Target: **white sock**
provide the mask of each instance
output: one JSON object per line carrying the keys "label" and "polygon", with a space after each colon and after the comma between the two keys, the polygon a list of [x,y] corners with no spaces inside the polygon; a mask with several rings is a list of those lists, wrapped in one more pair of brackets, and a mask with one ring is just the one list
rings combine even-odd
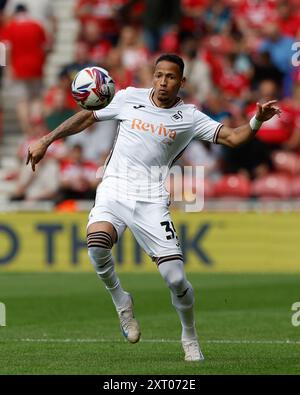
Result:
{"label": "white sock", "polygon": [[106,288],[109,292],[112,298],[114,304],[117,310],[119,310],[128,304],[130,297],[128,293],[124,291],[122,287],[119,279],[114,269],[114,263],[113,258],[111,254],[111,250],[98,247],[92,247],[88,249],[88,254],[98,276],[103,282]]}
{"label": "white sock", "polygon": [[187,282],[188,289],[184,297],[179,297],[171,291],[172,303],[176,309],[180,319],[182,327],[182,331],[181,340],[197,340],[197,334],[195,325],[194,312],[194,307],[193,309],[194,302],[194,298],[193,289],[190,283]]}
{"label": "white sock", "polygon": [[183,263],[180,259],[176,260],[165,261],[158,266],[160,272],[171,291],[171,299],[180,319],[182,327],[182,334],[181,336],[182,340],[193,340],[197,339],[197,334],[195,326],[194,311],[194,295],[192,285],[187,280],[184,271]]}
{"label": "white sock", "polygon": [[114,304],[117,310],[121,310],[123,307],[127,305],[130,299],[129,293],[125,291],[122,287],[119,279],[115,272],[113,272],[111,276],[108,277],[104,277],[97,273],[98,277],[104,282],[106,288],[110,294],[112,298]]}

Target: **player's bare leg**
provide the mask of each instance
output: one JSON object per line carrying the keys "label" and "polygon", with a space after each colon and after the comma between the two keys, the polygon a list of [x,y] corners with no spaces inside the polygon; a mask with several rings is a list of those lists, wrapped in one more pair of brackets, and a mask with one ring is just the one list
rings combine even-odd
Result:
{"label": "player's bare leg", "polygon": [[177,311],[182,327],[182,334],[181,339],[186,361],[202,361],[204,359],[199,346],[194,317],[194,295],[192,285],[187,280],[184,272],[183,263],[180,257],[174,256],[162,257],[157,259],[158,268],[161,274],[171,291],[172,303]]}
{"label": "player's bare leg", "polygon": [[19,122],[20,127],[25,135],[27,135],[31,132],[32,134],[32,127],[29,120],[30,114],[30,107],[28,99],[23,99],[19,100],[16,106],[16,111]]}
{"label": "player's bare leg", "polygon": [[124,335],[129,342],[134,343],[138,342],[140,338],[140,332],[139,325],[133,314],[133,303],[131,295],[123,290],[118,277],[114,269],[114,262],[111,253],[111,249],[117,238],[117,234],[115,229],[111,223],[105,221],[101,222],[96,222],[88,226],[87,234],[88,254],[97,274],[104,283],[106,288],[110,293],[118,314],[120,321],[121,329]]}

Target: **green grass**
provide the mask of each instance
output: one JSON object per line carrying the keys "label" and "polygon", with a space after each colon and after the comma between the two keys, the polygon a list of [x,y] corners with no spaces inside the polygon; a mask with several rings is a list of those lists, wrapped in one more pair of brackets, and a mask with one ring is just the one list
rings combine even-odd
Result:
{"label": "green grass", "polygon": [[[175,311],[170,302],[169,292],[158,274],[120,274],[123,286],[133,294],[135,301],[135,312],[142,329],[142,341],[134,345],[124,342],[119,329],[118,319],[109,296],[100,282],[94,274],[30,274],[0,273],[0,301],[6,304],[7,314],[7,327],[0,327],[0,374],[181,374],[300,374],[300,327],[293,327],[291,323],[291,305],[300,299],[300,275],[216,274],[189,274],[188,278],[195,288],[197,325],[203,352],[206,358],[204,363],[184,363],[180,341],[180,325]],[[173,342],[155,342],[156,339],[167,339]]]}

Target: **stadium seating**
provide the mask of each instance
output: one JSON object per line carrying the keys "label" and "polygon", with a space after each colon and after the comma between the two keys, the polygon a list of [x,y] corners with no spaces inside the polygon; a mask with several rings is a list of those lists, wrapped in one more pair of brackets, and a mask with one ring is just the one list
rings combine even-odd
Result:
{"label": "stadium seating", "polygon": [[203,189],[204,191],[204,197],[206,198],[210,198],[214,197],[215,193],[214,192],[214,183],[208,178],[197,180],[193,177],[185,176],[184,179],[184,195],[186,199],[190,199],[196,194],[200,197],[203,193]]}
{"label": "stadium seating", "polygon": [[[175,52],[184,58],[189,82],[180,93],[185,101],[192,103],[214,119],[234,127],[246,123],[250,116],[249,103],[254,103],[258,96],[263,101],[259,85],[266,79],[279,83],[280,66],[270,52],[267,57],[259,57],[261,45],[269,43],[264,30],[265,15],[275,12],[280,37],[286,40],[290,37],[297,39],[298,23],[300,16],[300,1],[286,1],[286,15],[282,18],[280,7],[270,7],[269,2],[250,2],[230,1],[218,2],[220,9],[215,9],[206,1],[181,1],[181,21],[176,29],[165,30],[169,32],[155,36],[157,51],[152,51],[146,38],[143,12],[145,5],[133,6],[129,0],[86,1],[76,0],[46,0],[52,6],[56,24],[51,40],[53,45],[47,56],[44,71],[44,85],[49,91],[41,92],[37,97],[46,114],[49,110],[49,103],[43,100],[45,94],[53,91],[68,80],[59,78],[66,65],[77,65],[76,50],[86,44],[88,61],[106,67],[112,72],[116,68],[114,78],[118,83],[118,90],[131,84],[140,87],[150,87],[152,79],[151,65],[161,51]],[[222,150],[212,148],[217,170],[207,174],[206,180],[185,179],[182,185],[172,185],[172,193],[185,194],[187,199],[203,193],[203,185],[205,198],[237,198],[246,199],[253,196],[264,199],[296,198],[300,196],[300,154],[296,131],[300,115],[299,106],[300,72],[295,68],[291,88],[283,86],[282,93],[276,92],[276,98],[280,99],[279,107],[287,109],[281,116],[284,131],[292,131],[289,135],[296,138],[274,142],[278,150],[269,155],[274,146],[268,142],[261,146],[261,159],[268,169],[273,166],[275,173],[251,181],[241,174],[223,175],[216,183],[215,176],[221,172],[246,172],[257,178],[257,172],[247,160],[222,156]],[[17,176],[25,160],[19,160],[17,152],[23,138],[15,113],[16,93],[10,87],[11,81],[4,74],[0,88],[2,96],[0,116],[0,201],[8,202],[16,187]],[[200,99],[194,88],[201,85],[201,81],[206,81],[208,87],[217,87],[215,94],[203,94]],[[97,9],[97,18],[102,18],[102,29],[92,29],[87,20],[95,27],[95,16],[92,11]],[[240,49],[238,37],[242,37],[246,46]],[[110,12],[115,3],[119,4],[118,12]],[[107,11],[111,20],[103,27],[103,20],[107,19]],[[259,162],[259,152],[255,151],[254,157]],[[284,62],[284,51],[280,51],[281,57]],[[92,6],[85,11],[85,3]],[[84,19],[78,10],[83,9]],[[193,161],[200,159],[194,154]],[[104,4],[112,4],[110,9]],[[129,5],[123,9],[120,5]],[[244,88],[239,85],[242,80]]]}
{"label": "stadium seating", "polygon": [[285,199],[290,197],[292,193],[291,181],[289,177],[284,174],[280,173],[273,173],[259,178],[253,181],[251,189],[252,195],[256,197],[267,198],[283,198]]}
{"label": "stadium seating", "polygon": [[291,175],[300,174],[300,156],[293,152],[283,151],[275,151],[272,156],[272,158],[273,164],[277,172],[289,174]]}
{"label": "stadium seating", "polygon": [[245,176],[241,174],[231,174],[227,175],[224,175],[214,186],[215,197],[233,197],[246,198],[250,196],[250,183],[249,179]]}
{"label": "stadium seating", "polygon": [[291,196],[295,198],[300,198],[300,175],[296,176],[291,179],[291,184],[290,182],[291,188]]}

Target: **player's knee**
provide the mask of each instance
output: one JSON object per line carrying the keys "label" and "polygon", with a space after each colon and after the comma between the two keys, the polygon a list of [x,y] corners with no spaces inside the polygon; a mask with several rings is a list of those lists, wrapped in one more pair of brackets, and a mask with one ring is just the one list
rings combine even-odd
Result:
{"label": "player's knee", "polygon": [[171,272],[168,277],[168,285],[170,289],[177,292],[177,291],[182,289],[183,288],[184,288],[186,280],[185,279],[184,273],[179,271],[173,271],[175,272]]}
{"label": "player's knee", "polygon": [[185,287],[186,283],[186,278],[184,272],[183,266],[183,262],[180,260],[176,261],[175,260],[171,261],[167,261],[159,265],[159,270],[164,279],[168,285],[168,286],[173,292],[177,292],[182,290]]}

